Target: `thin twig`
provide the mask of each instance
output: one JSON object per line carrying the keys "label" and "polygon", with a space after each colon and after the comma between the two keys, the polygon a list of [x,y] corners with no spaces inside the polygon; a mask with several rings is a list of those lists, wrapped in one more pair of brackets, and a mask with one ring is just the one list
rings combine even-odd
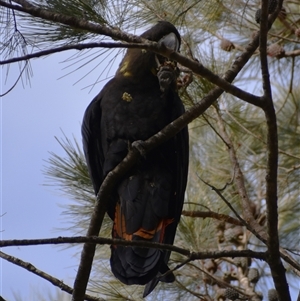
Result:
{"label": "thin twig", "polygon": [[[56,278],[36,268],[35,266],[28,262],[26,262],[20,259],[0,251],[0,257],[14,264],[27,270],[48,281],[65,292],[72,294],[73,290],[71,287],[63,283],[63,282]],[[85,295],[83,299],[90,301],[103,301],[105,300],[101,298],[97,298],[89,295]]]}
{"label": "thin twig", "polygon": [[28,64],[28,62],[25,62],[25,64],[20,73],[14,84],[5,92],[1,94],[0,93],[0,97],[3,97],[13,90],[19,81],[22,77],[22,75],[26,68]]}
{"label": "thin twig", "polygon": [[119,42],[121,43],[113,42],[103,42],[95,43],[97,42],[93,42],[89,43],[75,44],[70,45],[66,45],[59,47],[49,49],[18,57],[11,58],[6,60],[0,61],[0,65],[4,65],[17,62],[30,60],[31,59],[40,57],[52,54],[70,50],[78,50],[80,51],[85,49],[100,48],[145,48],[144,44],[129,43],[125,43]]}
{"label": "thin twig", "polygon": [[238,222],[243,226],[244,226],[251,232],[255,235],[261,240],[263,240],[263,238],[252,228],[250,224],[245,221],[238,213],[228,200],[222,195],[221,190],[210,184],[204,180],[199,177],[199,178],[202,182],[208,186],[214,191],[216,192],[219,197],[223,200],[230,209],[236,216],[238,218]]}
{"label": "thin twig", "polygon": [[216,113],[217,119],[219,126],[220,132],[223,138],[226,142],[227,147],[230,159],[234,172],[234,182],[237,187],[239,195],[241,199],[241,203],[243,210],[243,221],[249,230],[256,235],[260,239],[267,239],[261,234],[265,232],[260,225],[255,221],[251,209],[251,202],[248,196],[245,185],[244,180],[244,176],[239,165],[239,162],[236,153],[235,148],[230,138],[225,129],[224,122],[222,117],[218,109],[216,107]]}
{"label": "thin twig", "polygon": [[244,224],[240,221],[228,215],[210,211],[189,211],[183,210],[182,213],[183,216],[195,217],[206,218],[212,218],[220,220],[225,222],[228,223],[236,225],[243,226]]}
{"label": "thin twig", "polygon": [[166,276],[170,274],[179,269],[188,263],[192,261],[190,258],[188,258],[182,262],[179,264],[178,264],[173,268],[169,270],[165,273],[159,276],[159,278],[165,277]]}
{"label": "thin twig", "polygon": [[[227,143],[230,147],[228,150],[232,164],[234,168],[234,181],[238,188],[238,191],[242,200],[243,213],[247,215],[247,220],[242,219],[242,221],[248,229],[250,231],[258,238],[264,243],[267,244],[267,239],[268,235],[264,229],[255,221],[252,215],[250,207],[250,201],[248,197],[243,178],[243,174],[239,166],[236,154],[232,143],[224,128],[222,118],[217,109],[218,119],[220,123],[220,127],[223,137]],[[280,251],[280,256],[293,267],[293,271],[299,276],[300,266],[298,262],[291,256],[286,252],[286,250],[279,246],[278,250]],[[230,203],[226,204],[230,207],[232,207]],[[219,195],[218,190],[215,190]],[[235,210],[233,212],[237,214]],[[236,216],[239,218],[239,215]],[[275,210],[275,208],[272,209]]]}
{"label": "thin twig", "polygon": [[[251,131],[249,130],[238,121],[226,108],[225,111],[232,120],[237,124],[247,133],[263,143],[265,145],[267,145],[267,143],[262,137],[255,134]],[[293,154],[291,154],[281,149],[278,149],[279,153],[283,154],[290,157],[300,160],[300,157]]]}
{"label": "thin twig", "polygon": [[228,287],[234,290],[240,294],[244,296],[249,298],[251,296],[245,293],[243,290],[235,286],[234,286],[220,278],[210,273],[204,269],[202,269],[199,267],[197,267],[199,270],[210,278],[214,280],[219,286],[220,287]]}

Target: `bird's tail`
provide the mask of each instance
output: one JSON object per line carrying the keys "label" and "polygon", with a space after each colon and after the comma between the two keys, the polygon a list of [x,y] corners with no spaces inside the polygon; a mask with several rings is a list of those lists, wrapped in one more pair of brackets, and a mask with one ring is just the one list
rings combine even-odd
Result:
{"label": "bird's tail", "polygon": [[[168,270],[164,260],[165,255],[163,251],[156,249],[145,248],[133,246],[131,247],[112,245],[111,248],[111,257],[110,261],[113,274],[122,282],[128,285],[134,284],[138,284],[142,285],[146,284],[155,278],[158,274]],[[120,206],[117,205],[112,234],[113,238],[122,239],[130,241],[138,241],[161,242],[164,235],[165,227],[171,222],[166,220],[161,220],[156,229],[148,230],[141,228],[137,231],[131,234],[126,233],[125,221]],[[169,279],[173,280],[174,276],[172,273],[172,277],[168,276]]]}

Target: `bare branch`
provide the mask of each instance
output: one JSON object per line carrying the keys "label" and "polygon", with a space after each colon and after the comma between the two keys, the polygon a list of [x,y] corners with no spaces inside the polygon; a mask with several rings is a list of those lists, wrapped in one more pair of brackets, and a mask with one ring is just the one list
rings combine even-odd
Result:
{"label": "bare branch", "polygon": [[[18,258],[12,256],[0,251],[0,256],[1,258],[6,260],[27,270],[48,281],[65,292],[72,294],[73,290],[73,289],[58,279],[36,268],[35,266],[28,262],[24,262],[24,261]],[[89,295],[85,295],[83,299],[90,301],[101,301],[105,299],[103,299],[94,297]]]}
{"label": "bare branch", "polygon": [[189,211],[183,210],[182,213],[183,216],[196,217],[206,218],[208,217],[220,220],[231,224],[243,226],[244,224],[238,220],[230,216],[224,214],[216,213],[218,212],[206,211]]}
{"label": "bare branch", "polygon": [[[266,187],[267,220],[267,245],[269,252],[269,258],[268,262],[270,267],[275,286],[280,300],[290,301],[291,298],[283,264],[280,257],[280,251],[278,229],[278,216],[277,193],[278,156],[278,144],[277,123],[275,109],[273,104],[271,87],[269,75],[267,52],[267,35],[269,26],[267,17],[269,1],[262,1],[261,11],[260,34],[260,44],[259,48],[260,52],[261,70],[263,83],[264,101],[267,105],[264,109],[267,125],[267,164]],[[274,15],[278,14],[282,6],[282,1],[279,1],[277,9],[274,14]]]}
{"label": "bare branch", "polygon": [[[164,52],[159,51],[155,49],[152,51],[158,52],[174,60],[193,71],[195,73],[205,78],[212,83],[218,86],[227,92],[246,102],[259,107],[265,106],[260,97],[247,92],[231,84],[232,80],[226,80],[228,73],[221,77],[215,74],[205,67],[200,63],[192,60],[176,52],[173,52],[169,54]],[[234,62],[236,63],[242,55]],[[248,54],[248,51],[243,52]]]}
{"label": "bare branch", "polygon": [[70,45],[66,45],[59,47],[45,50],[30,54],[25,55],[20,57],[16,57],[9,59],[1,61],[0,60],[0,65],[4,65],[8,64],[22,61],[26,61],[33,58],[36,58],[44,56],[51,54],[57,53],[70,50],[78,50],[80,51],[85,49],[100,48],[145,48],[144,44],[125,43],[107,42],[101,42],[97,43],[93,42],[94,43],[87,43]]}
{"label": "bare branch", "polygon": [[268,2],[270,1],[266,0],[268,1],[262,1],[261,15],[260,28],[260,42],[259,47],[260,55],[261,69],[263,85],[264,97],[267,98],[271,99],[271,87],[270,83],[268,66],[267,55],[267,47],[268,23]]}
{"label": "bare branch", "polygon": [[186,249],[171,245],[159,243],[143,241],[129,241],[118,239],[113,239],[94,236],[92,237],[79,236],[77,237],[62,237],[42,239],[4,240],[0,241],[0,247],[19,246],[43,245],[54,244],[66,244],[83,243],[87,243],[95,245],[111,245],[134,246],[172,251],[188,257],[191,261],[195,260],[204,259],[215,259],[225,257],[249,257],[259,259],[264,261],[267,255],[265,252],[258,252],[250,250],[229,250],[206,252],[196,252]]}
{"label": "bare branch", "polygon": [[190,260],[192,259],[188,258],[182,262],[178,264],[173,268],[169,270],[165,273],[158,277],[160,278],[164,277],[170,274],[179,269],[190,262],[192,261]]}

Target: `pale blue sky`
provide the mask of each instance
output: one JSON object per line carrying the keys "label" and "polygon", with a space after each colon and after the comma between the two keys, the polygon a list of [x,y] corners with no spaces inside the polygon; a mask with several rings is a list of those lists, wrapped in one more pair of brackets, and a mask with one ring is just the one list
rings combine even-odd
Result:
{"label": "pale blue sky", "polygon": [[[56,230],[63,222],[62,209],[57,204],[65,204],[71,201],[64,197],[53,187],[42,186],[47,182],[42,172],[50,151],[64,156],[64,152],[53,136],[63,137],[61,130],[71,139],[73,134],[77,140],[81,143],[80,127],[83,114],[85,109],[94,96],[100,91],[105,81],[100,83],[89,93],[89,89],[81,89],[94,82],[102,70],[100,65],[84,82],[73,85],[83,74],[81,70],[58,80],[62,76],[70,71],[61,70],[69,64],[61,62],[72,54],[53,54],[46,58],[32,60],[33,78],[31,78],[31,88],[28,84],[24,89],[20,83],[6,96],[1,98],[2,176],[1,203],[1,231],[2,239],[44,238],[71,235],[71,233],[63,233]],[[74,249],[62,250],[54,246],[34,246],[30,247],[5,247],[2,251],[26,261],[30,262],[38,268],[72,285],[74,276],[77,270],[78,260],[72,257]],[[0,293],[7,301],[15,300],[13,292],[23,296],[22,300],[39,301],[36,291],[45,292],[53,290],[51,284],[35,275],[21,268],[2,260],[1,266]],[[11,84],[18,74],[18,70],[15,64],[9,74],[9,82],[5,85],[5,72],[2,71],[1,80],[2,93],[9,89]],[[93,62],[88,68],[94,68]],[[117,65],[111,70],[113,74]]]}

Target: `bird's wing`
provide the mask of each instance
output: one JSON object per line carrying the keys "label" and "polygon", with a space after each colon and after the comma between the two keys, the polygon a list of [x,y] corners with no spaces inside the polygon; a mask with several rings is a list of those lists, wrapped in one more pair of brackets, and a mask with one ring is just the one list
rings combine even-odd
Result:
{"label": "bird's wing", "polygon": [[[146,140],[184,112],[183,106],[179,97],[175,91],[175,78],[171,78],[171,84],[165,76],[170,68],[163,69],[161,74],[156,78],[157,58],[153,53],[133,49],[129,49],[122,62],[115,77],[105,86],[100,94],[94,99],[85,112],[82,128],[83,144],[87,163],[96,195],[107,173],[123,160],[128,151],[128,145],[137,140]],[[112,233],[113,238],[158,242],[172,244],[180,217],[184,199],[188,165],[188,138],[187,129],[183,129],[180,133],[149,153],[137,163],[135,167],[119,180],[111,194],[108,209],[108,213],[114,222]],[[163,274],[168,270],[167,263],[171,253],[155,249],[136,247],[128,247],[112,245],[111,264],[112,271],[118,279],[127,284],[145,284],[150,281],[146,288],[149,294],[158,282],[154,277],[158,274]],[[176,52],[180,44],[180,35],[174,26],[167,22],[161,22],[145,33],[143,37],[173,45]],[[174,281],[174,274],[158,279],[167,282]]]}
{"label": "bird's wing", "polygon": [[[176,176],[174,191],[175,190],[174,202],[170,203],[170,212],[171,210],[174,217],[174,222],[169,225],[165,229],[164,238],[162,242],[166,244],[173,244],[176,232],[177,226],[180,220],[182,209],[184,201],[184,197],[187,181],[188,168],[189,156],[189,142],[188,129],[189,128],[185,127],[174,137],[173,142],[173,146],[176,151],[175,156],[175,160],[173,167],[173,171]],[[157,285],[159,281],[167,282],[171,282],[175,281],[173,273],[168,273],[166,276],[162,277],[161,276],[169,271],[169,269],[167,265],[170,257],[171,251],[164,251],[164,255],[163,262],[160,268],[159,274],[145,286],[143,297],[145,297],[151,293]],[[184,108],[181,102],[176,101],[177,107],[174,107],[174,114],[173,119],[175,119],[184,113]],[[174,97],[178,97],[176,94]]]}
{"label": "bird's wing", "polygon": [[96,96],[87,108],[84,115],[81,131],[82,131],[83,147],[88,169],[96,196],[98,192],[103,180],[103,170],[104,158],[102,146],[101,135],[101,100],[103,96],[103,91],[100,94]]}

